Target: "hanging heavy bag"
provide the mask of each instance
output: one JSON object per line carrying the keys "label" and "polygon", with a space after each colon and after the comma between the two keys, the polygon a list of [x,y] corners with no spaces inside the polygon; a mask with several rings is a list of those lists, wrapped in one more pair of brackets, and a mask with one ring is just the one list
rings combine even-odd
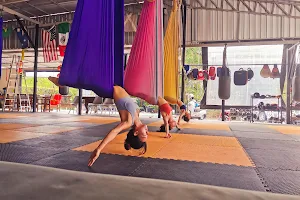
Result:
{"label": "hanging heavy bag", "polygon": [[248,80],[248,71],[245,70],[241,68],[239,70],[234,72],[234,84],[238,86],[242,86],[247,84]]}
{"label": "hanging heavy bag", "polygon": [[230,97],[231,87],[231,83],[230,70],[226,67],[222,67],[221,70],[220,74],[219,81],[218,95],[220,99],[225,100],[229,99]]}
{"label": "hanging heavy bag", "polygon": [[64,95],[68,95],[69,93],[69,87],[67,86],[60,86],[59,89],[59,94]]}
{"label": "hanging heavy bag", "polygon": [[270,77],[274,79],[276,78],[280,78],[280,73],[277,65],[275,64],[272,70],[271,75]]}
{"label": "hanging heavy bag", "polygon": [[264,78],[269,78],[271,75],[271,71],[269,67],[269,65],[264,65],[260,72],[260,75]]}
{"label": "hanging heavy bag", "polygon": [[299,103],[300,99],[300,67],[299,63],[296,67],[296,71],[294,77],[293,76],[292,89],[292,97],[294,101],[298,101]]}
{"label": "hanging heavy bag", "polygon": [[221,71],[222,67],[218,67],[217,70],[217,77],[220,77],[221,72],[222,70]]}
{"label": "hanging heavy bag", "polygon": [[249,81],[254,77],[254,73],[252,69],[250,68],[248,68],[248,81]]}
{"label": "hanging heavy bag", "polygon": [[198,73],[198,80],[205,80],[204,71],[203,70],[199,70]]}
{"label": "hanging heavy bag", "polygon": [[198,78],[198,71],[200,70],[196,69],[193,69],[192,72],[194,81],[195,80],[199,79]]}

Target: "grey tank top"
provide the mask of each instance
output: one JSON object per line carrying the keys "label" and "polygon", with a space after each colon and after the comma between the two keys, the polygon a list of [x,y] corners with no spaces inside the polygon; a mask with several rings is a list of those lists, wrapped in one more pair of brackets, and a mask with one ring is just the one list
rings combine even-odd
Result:
{"label": "grey tank top", "polygon": [[135,118],[135,114],[137,110],[138,107],[136,103],[134,103],[134,101],[129,97],[124,97],[126,98],[122,98],[115,102],[116,108],[117,106],[118,111],[125,110],[127,110],[130,114],[132,118],[132,125],[134,122]]}

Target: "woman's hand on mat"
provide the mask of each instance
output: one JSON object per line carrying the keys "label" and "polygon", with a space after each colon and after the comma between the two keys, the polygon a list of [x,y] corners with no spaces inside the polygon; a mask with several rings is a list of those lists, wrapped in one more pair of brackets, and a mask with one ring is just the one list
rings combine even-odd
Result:
{"label": "woman's hand on mat", "polygon": [[91,155],[89,160],[88,165],[89,167],[92,166],[97,159],[100,155],[101,152],[99,151],[101,150],[95,149]]}
{"label": "woman's hand on mat", "polygon": [[167,133],[165,137],[166,138],[171,138],[171,134],[169,133]]}

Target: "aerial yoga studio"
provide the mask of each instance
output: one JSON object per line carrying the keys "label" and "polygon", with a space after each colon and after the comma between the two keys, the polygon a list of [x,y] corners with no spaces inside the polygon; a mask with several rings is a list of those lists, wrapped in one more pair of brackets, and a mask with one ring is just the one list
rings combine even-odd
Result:
{"label": "aerial yoga studio", "polygon": [[[299,199],[299,162],[300,129],[297,123],[297,104],[300,100],[300,69],[298,32],[291,26],[289,31],[278,34],[273,30],[300,23],[298,4],[282,2],[229,0],[147,0],[143,1],[123,0],[92,0],[62,1],[30,0],[22,1],[8,0],[0,4],[2,33],[0,37],[2,41],[1,85],[6,89],[2,95],[2,110],[0,116],[0,196],[4,199],[135,199],[252,199]],[[272,25],[265,26],[271,17],[283,19],[280,26]],[[42,84],[51,86],[53,90],[42,90]],[[73,102],[66,102],[65,98],[74,98]],[[270,37],[268,27],[274,31]],[[50,97],[40,94],[50,92]],[[28,84],[32,84],[32,90],[28,90]],[[258,29],[252,32],[252,25]],[[12,43],[14,35],[17,42]]]}

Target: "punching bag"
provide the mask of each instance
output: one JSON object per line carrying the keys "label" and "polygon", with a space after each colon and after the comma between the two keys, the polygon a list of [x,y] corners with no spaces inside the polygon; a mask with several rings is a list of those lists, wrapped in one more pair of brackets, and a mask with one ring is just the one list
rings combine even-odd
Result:
{"label": "punching bag", "polygon": [[230,98],[231,86],[231,77],[229,68],[226,65],[226,53],[227,47],[225,46],[223,53],[223,65],[221,69],[220,68],[219,81],[218,95],[220,99],[225,100],[229,99]]}
{"label": "punching bag", "polygon": [[59,89],[59,94],[64,95],[68,95],[69,93],[69,87],[67,86],[60,86]]}
{"label": "punching bag", "polygon": [[230,98],[231,86],[231,82],[230,69],[225,66],[221,68],[221,70],[219,78],[219,87],[218,94],[220,99],[224,100],[228,100]]}
{"label": "punching bag", "polygon": [[293,76],[292,89],[292,99],[295,101],[300,102],[300,67],[299,63],[296,67],[296,71],[294,77]]}

